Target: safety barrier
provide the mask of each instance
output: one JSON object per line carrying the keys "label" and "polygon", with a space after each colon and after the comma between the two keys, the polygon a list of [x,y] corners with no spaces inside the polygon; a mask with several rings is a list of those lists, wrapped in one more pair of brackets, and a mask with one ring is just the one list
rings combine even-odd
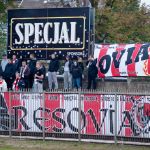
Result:
{"label": "safety barrier", "polygon": [[9,92],[1,93],[0,98],[0,135],[7,135],[11,137],[15,137],[38,138],[45,140],[46,139],[63,139],[70,140],[103,142],[122,143],[137,143],[150,144],[150,93],[133,93],[127,92],[109,91],[51,91],[47,92],[37,93],[26,91],[20,92]]}

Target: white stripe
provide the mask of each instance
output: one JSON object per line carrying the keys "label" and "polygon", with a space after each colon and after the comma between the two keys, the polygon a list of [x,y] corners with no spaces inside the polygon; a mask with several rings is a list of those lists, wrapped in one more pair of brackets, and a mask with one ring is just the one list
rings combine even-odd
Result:
{"label": "white stripe", "polygon": [[[145,61],[141,61],[141,58],[139,58],[139,62],[135,63],[135,71],[137,72],[137,76],[147,76],[144,71],[144,65]],[[147,67],[147,69],[148,69],[148,68]]]}
{"label": "white stripe", "polygon": [[130,48],[135,46],[135,44],[127,44],[125,47],[125,53],[124,53],[120,62],[119,70],[120,72],[120,76],[128,76],[128,74],[127,65],[125,63],[127,59],[128,54],[127,50]]}
{"label": "white stripe", "polygon": [[112,56],[113,52],[116,52],[116,47],[117,49],[118,44],[112,44],[114,45],[110,45],[106,55],[109,55],[111,58],[111,62],[110,67],[106,75],[105,76],[111,77],[112,75],[112,71],[111,67],[112,69],[113,57]]}

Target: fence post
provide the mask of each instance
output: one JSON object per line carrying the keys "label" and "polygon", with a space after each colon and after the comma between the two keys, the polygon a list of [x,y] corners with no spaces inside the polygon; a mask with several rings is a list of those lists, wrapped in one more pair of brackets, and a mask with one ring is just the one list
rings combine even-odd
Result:
{"label": "fence post", "polygon": [[116,90],[115,95],[115,125],[114,130],[115,128],[114,135],[114,140],[116,145],[117,143],[117,96],[118,90]]}
{"label": "fence post", "polygon": [[10,90],[9,93],[9,110],[8,108],[9,112],[9,138],[13,137],[12,136],[11,131],[11,124],[12,126],[11,121],[11,114],[12,116],[11,109],[11,105],[12,95]]}
{"label": "fence post", "polygon": [[43,109],[42,114],[42,127],[43,137],[43,141],[45,141],[45,93],[44,92],[40,94],[42,94],[42,105]]}
{"label": "fence post", "polygon": [[81,139],[81,91],[79,91],[78,96],[78,105],[79,109],[78,118],[78,139],[80,143]]}

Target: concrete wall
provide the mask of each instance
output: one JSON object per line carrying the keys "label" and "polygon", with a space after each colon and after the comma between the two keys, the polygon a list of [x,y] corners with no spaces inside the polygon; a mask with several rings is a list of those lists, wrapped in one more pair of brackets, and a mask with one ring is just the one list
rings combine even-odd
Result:
{"label": "concrete wall", "polygon": [[150,91],[150,81],[138,81],[132,80],[130,81],[123,82],[119,81],[113,81],[115,82],[106,81],[99,81],[98,83],[98,87],[99,89],[110,90],[110,91],[113,90],[118,91],[116,90],[123,91],[135,92],[136,91],[141,92],[145,92]]}
{"label": "concrete wall", "polygon": [[[97,81],[97,89],[105,91],[118,91],[127,92],[125,91],[130,92],[149,92],[150,90],[150,80],[146,80],[144,79],[145,80],[140,79],[142,80],[137,79],[139,80],[134,79],[122,80],[108,80],[110,81],[106,80],[107,81],[99,79]],[[59,88],[59,89],[63,89],[63,78],[58,78]],[[83,89],[86,89],[87,87],[87,79],[84,79],[83,82]],[[48,90],[48,82],[46,78],[44,86],[46,90],[47,88]]]}

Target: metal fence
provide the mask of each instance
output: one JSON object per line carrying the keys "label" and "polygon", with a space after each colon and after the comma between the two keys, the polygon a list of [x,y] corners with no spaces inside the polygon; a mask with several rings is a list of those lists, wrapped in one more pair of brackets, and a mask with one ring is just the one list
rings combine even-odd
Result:
{"label": "metal fence", "polygon": [[44,139],[55,139],[83,141],[105,142],[118,143],[125,143],[146,144],[150,145],[150,93],[133,93],[127,92],[109,91],[54,91],[39,93],[35,93],[26,91],[24,92],[9,92],[1,93],[0,98],[0,135],[12,137],[29,138]]}

